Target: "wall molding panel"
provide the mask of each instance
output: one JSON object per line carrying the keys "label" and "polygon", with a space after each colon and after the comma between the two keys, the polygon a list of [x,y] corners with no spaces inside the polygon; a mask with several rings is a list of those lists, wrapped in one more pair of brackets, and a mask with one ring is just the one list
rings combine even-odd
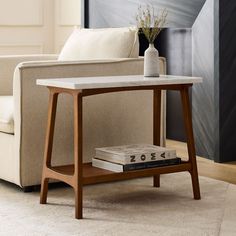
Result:
{"label": "wall molding panel", "polygon": [[81,22],[81,0],[0,0],[0,55],[5,55],[43,53],[58,53],[73,30],[74,25],[80,26]]}
{"label": "wall molding panel", "polygon": [[81,0],[56,0],[55,3],[55,12],[56,16],[55,27],[55,53],[59,53],[61,49],[65,43],[67,39],[73,30],[75,26],[81,27]]}
{"label": "wall molding panel", "polygon": [[80,14],[81,10],[81,1],[75,0],[59,0],[59,10],[58,15],[59,13],[58,21],[58,25],[63,26],[72,26],[81,25],[81,18]]}
{"label": "wall molding panel", "polygon": [[0,0],[0,26],[43,26],[43,1],[41,0],[18,0],[20,1],[14,0]]}
{"label": "wall molding panel", "polygon": [[43,52],[43,45],[41,44],[0,44],[0,55],[11,55],[28,54],[42,54]]}

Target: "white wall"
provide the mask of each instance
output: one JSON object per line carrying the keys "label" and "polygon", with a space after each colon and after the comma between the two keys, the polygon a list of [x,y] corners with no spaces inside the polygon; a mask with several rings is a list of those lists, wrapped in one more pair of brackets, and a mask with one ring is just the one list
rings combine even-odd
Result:
{"label": "white wall", "polygon": [[24,54],[47,53],[54,53],[58,52],[73,29],[74,25],[80,25],[80,0],[0,0],[0,55]]}
{"label": "white wall", "polygon": [[56,11],[55,20],[55,51],[56,53],[60,51],[66,40],[75,27],[80,27],[81,23],[81,1],[79,0],[55,0],[55,13]]}

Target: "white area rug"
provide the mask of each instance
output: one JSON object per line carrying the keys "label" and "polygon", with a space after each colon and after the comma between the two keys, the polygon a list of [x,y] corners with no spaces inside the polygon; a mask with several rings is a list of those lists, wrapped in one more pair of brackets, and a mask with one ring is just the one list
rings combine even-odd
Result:
{"label": "white area rug", "polygon": [[152,188],[152,178],[137,179],[135,180],[88,186],[84,187],[84,220],[74,220],[74,197],[72,188],[63,187],[49,190],[48,205],[39,205],[39,192],[29,193],[24,193],[14,186],[3,181],[0,182],[0,235],[7,236],[29,236],[58,235],[109,236],[127,235],[132,236],[156,236],[160,235],[167,236],[171,235],[175,236],[184,235],[188,236],[209,235],[236,235],[236,186],[223,182],[207,178],[200,177],[200,181],[202,200],[198,201],[192,199],[192,191],[190,177],[188,173],[161,175],[161,188]]}

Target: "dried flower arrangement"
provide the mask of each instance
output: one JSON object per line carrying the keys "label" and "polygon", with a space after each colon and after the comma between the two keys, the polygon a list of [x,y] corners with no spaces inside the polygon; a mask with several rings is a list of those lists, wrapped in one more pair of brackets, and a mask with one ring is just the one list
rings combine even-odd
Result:
{"label": "dried flower arrangement", "polygon": [[152,44],[153,44],[156,38],[161,31],[163,27],[166,23],[166,21],[168,13],[166,9],[164,9],[157,14],[155,12],[154,7],[148,4],[145,7],[140,5],[138,8],[138,12],[136,16],[137,27],[141,29],[143,33],[151,45]]}

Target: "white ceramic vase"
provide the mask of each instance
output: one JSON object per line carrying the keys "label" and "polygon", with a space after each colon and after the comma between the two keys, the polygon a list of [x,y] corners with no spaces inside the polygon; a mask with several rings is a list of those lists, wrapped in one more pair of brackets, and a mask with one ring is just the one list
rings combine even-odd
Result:
{"label": "white ceramic vase", "polygon": [[149,44],[149,46],[147,50],[145,51],[144,58],[144,76],[147,77],[159,77],[159,54],[158,50],[154,47],[154,44]]}

